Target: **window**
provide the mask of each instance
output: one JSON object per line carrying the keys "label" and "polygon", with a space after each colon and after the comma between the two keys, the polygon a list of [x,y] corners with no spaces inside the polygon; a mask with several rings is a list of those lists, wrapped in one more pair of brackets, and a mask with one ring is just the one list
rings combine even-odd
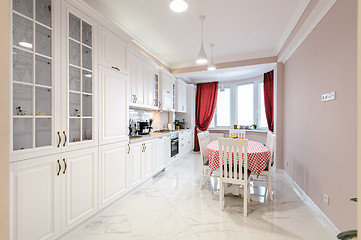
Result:
{"label": "window", "polygon": [[250,125],[254,124],[254,85],[255,84],[251,83],[250,84],[246,84],[240,85],[237,86],[237,125]]}
{"label": "window", "polygon": [[230,127],[234,124],[238,125],[249,125],[258,124],[257,128],[267,128],[267,124],[264,105],[263,82],[261,79],[260,81],[256,81],[239,84],[236,84],[224,87],[224,91],[218,90],[217,105],[215,113],[209,128],[222,127]]}

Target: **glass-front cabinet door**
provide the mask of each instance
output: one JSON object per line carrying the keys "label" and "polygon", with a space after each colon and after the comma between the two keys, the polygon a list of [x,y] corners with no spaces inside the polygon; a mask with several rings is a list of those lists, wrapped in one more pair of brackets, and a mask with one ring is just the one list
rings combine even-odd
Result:
{"label": "glass-front cabinet door", "polygon": [[66,41],[67,51],[66,64],[67,68],[66,70],[67,74],[66,78],[67,84],[66,128],[68,130],[64,134],[67,139],[66,145],[70,147],[72,145],[77,146],[80,144],[93,145],[96,141],[96,130],[95,105],[96,101],[95,78],[95,72],[94,68],[95,57],[94,40],[96,35],[95,30],[95,25],[91,19],[81,13],[67,7],[66,10],[67,26]]}
{"label": "glass-front cabinet door", "polygon": [[28,158],[32,157],[30,153],[35,149],[48,149],[57,145],[55,140],[56,134],[54,127],[54,99],[55,89],[53,68],[54,62],[54,56],[53,52],[54,44],[52,0],[12,0],[12,7],[12,90],[11,94],[12,98],[11,146],[12,154],[23,153],[29,153]]}

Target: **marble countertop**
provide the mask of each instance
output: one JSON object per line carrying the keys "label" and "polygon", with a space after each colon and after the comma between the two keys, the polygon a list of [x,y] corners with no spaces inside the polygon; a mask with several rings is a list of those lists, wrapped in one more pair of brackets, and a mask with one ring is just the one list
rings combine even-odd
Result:
{"label": "marble countertop", "polygon": [[193,130],[191,129],[179,129],[181,130],[176,130],[168,132],[151,132],[150,134],[146,135],[138,135],[131,137],[129,137],[129,141],[130,143],[134,143],[146,141],[153,139],[162,137],[169,136],[170,134],[183,132],[186,131]]}

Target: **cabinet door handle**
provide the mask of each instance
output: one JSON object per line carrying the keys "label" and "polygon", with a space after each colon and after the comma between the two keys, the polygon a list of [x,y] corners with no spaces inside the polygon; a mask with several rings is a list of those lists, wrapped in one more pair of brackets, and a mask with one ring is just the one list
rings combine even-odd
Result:
{"label": "cabinet door handle", "polygon": [[128,144],[128,155],[130,152],[130,144]]}
{"label": "cabinet door handle", "polygon": [[67,137],[65,131],[63,131],[64,137],[65,137],[63,145],[65,147],[67,139]]}
{"label": "cabinet door handle", "polygon": [[65,167],[63,173],[64,175],[66,172],[67,168],[67,164],[65,158],[63,158],[63,160]]}
{"label": "cabinet door handle", "polygon": [[57,160],[58,165],[58,169],[57,176],[59,176],[61,169],[61,167],[60,160]]}
{"label": "cabinet door handle", "polygon": [[113,66],[111,68],[116,70],[119,71],[121,70],[117,67]]}
{"label": "cabinet door handle", "polygon": [[137,101],[137,95],[135,95],[135,104]]}
{"label": "cabinet door handle", "polygon": [[61,143],[61,136],[59,131],[57,132],[58,136],[58,142],[57,147],[59,147]]}

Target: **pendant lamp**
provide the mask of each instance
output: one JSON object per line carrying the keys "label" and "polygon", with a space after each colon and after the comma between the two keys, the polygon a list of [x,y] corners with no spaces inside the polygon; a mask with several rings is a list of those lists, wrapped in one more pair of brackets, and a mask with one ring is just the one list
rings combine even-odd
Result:
{"label": "pendant lamp", "polygon": [[170,0],[170,9],[175,12],[183,12],[188,8],[188,4],[187,0]]}
{"label": "pendant lamp", "polygon": [[202,14],[199,18],[201,21],[201,46],[196,62],[198,64],[206,64],[208,62],[206,54],[204,49],[203,42],[203,21],[207,18],[203,15]]}
{"label": "pendant lamp", "polygon": [[216,68],[213,57],[213,50],[214,44],[212,44],[214,43],[210,44],[211,50],[211,56],[210,60],[208,64],[208,71],[212,71],[216,70]]}

